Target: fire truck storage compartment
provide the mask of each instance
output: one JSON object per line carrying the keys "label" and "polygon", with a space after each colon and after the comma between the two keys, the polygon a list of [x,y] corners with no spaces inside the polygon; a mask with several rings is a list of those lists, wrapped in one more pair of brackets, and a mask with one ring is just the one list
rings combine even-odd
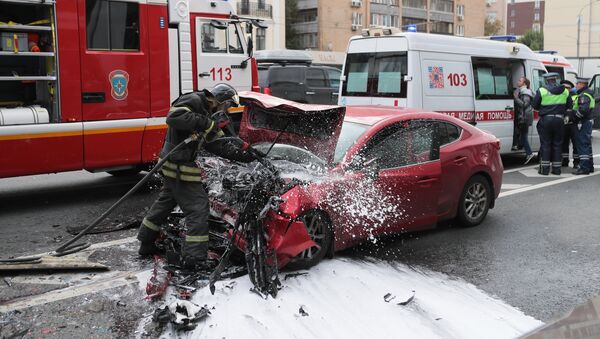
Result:
{"label": "fire truck storage compartment", "polygon": [[60,122],[60,116],[58,108],[58,91],[56,49],[56,34],[54,21],[55,2],[51,0],[37,1],[0,1],[0,36],[2,40],[0,46],[0,125],[27,124],[35,124],[53,122]]}

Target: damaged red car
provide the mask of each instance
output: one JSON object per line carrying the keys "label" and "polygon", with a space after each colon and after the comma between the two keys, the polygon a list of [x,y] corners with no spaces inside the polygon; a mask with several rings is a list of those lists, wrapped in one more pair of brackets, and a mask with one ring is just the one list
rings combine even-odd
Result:
{"label": "damaged red car", "polygon": [[[199,158],[200,165],[206,170],[212,215],[239,229],[241,214],[254,202],[249,191],[264,192],[265,196],[256,206],[254,215],[264,230],[266,245],[278,267],[308,268],[334,252],[381,236],[431,227],[444,220],[455,219],[463,226],[476,226],[484,220],[500,191],[503,167],[499,153],[500,144],[497,138],[462,121],[442,114],[399,108],[377,106],[349,107],[305,105],[253,92],[243,92],[241,96],[245,106],[240,127],[240,137],[267,155],[262,164],[239,164],[216,158]],[[236,239],[238,248],[246,247],[249,234],[240,235],[232,228],[229,233]]]}

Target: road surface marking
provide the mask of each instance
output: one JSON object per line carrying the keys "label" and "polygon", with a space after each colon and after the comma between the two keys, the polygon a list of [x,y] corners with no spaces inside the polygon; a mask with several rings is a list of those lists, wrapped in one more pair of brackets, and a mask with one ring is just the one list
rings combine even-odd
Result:
{"label": "road surface marking", "polygon": [[502,173],[506,174],[507,173],[511,173],[521,171],[526,169],[537,168],[538,166],[537,164],[535,165],[525,167],[521,167],[515,168],[508,170],[506,170]]}
{"label": "road surface marking", "polygon": [[498,197],[499,198],[529,191],[547,187],[571,181],[587,178],[600,174],[600,171],[598,171],[587,175],[577,175],[579,176],[571,175],[563,178],[542,183],[534,185],[527,187],[501,192]]}
{"label": "road surface marking", "polygon": [[507,190],[519,189],[522,188],[531,186],[531,184],[502,184],[501,189],[502,190],[506,189]]}
{"label": "road surface marking", "polygon": [[58,290],[51,291],[41,294],[23,298],[19,298],[14,301],[5,303],[0,306],[0,314],[31,307],[71,298],[127,285],[139,283],[139,276],[143,274],[145,275],[150,274],[151,270],[131,272],[122,272],[110,278],[100,280],[87,284],[78,286],[74,286]]}

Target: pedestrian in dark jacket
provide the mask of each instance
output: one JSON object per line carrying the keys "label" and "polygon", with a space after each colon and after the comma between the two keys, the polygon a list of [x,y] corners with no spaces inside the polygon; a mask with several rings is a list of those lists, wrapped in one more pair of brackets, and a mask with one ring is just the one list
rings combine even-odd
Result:
{"label": "pedestrian in dark jacket", "polygon": [[558,83],[559,75],[556,73],[548,73],[544,75],[545,84],[543,88],[538,89],[532,103],[533,108],[538,110],[540,118],[537,125],[537,129],[540,137],[541,149],[541,156],[540,167],[538,172],[543,175],[548,175],[552,166],[552,174],[561,175],[562,155],[562,145],[564,129],[564,117],[567,110],[572,108],[573,103],[568,90],[562,85]]}
{"label": "pedestrian in dark jacket", "polygon": [[533,157],[533,154],[528,139],[529,128],[532,124],[533,120],[533,108],[532,106],[533,94],[530,88],[530,80],[525,77],[521,77],[518,81],[518,88],[514,93],[515,112],[519,135],[520,135],[520,144],[524,147],[526,154],[526,159],[524,163],[525,164],[529,163]]}
{"label": "pedestrian in dark jacket", "polygon": [[163,175],[163,186],[157,199],[144,219],[138,233],[138,238],[141,242],[139,255],[155,255],[159,250],[155,243],[161,228],[165,224],[170,213],[178,205],[184,213],[188,230],[186,235],[182,252],[183,266],[189,269],[198,268],[210,268],[207,260],[209,203],[207,193],[201,179],[201,169],[197,166],[195,161],[199,151],[203,149],[215,155],[239,162],[252,162],[256,157],[225,139],[221,139],[225,134],[211,116],[222,108],[229,99],[239,104],[236,91],[230,85],[220,84],[210,91],[206,90],[184,94],[174,101],[166,119],[168,127],[163,148],[160,154],[162,158],[166,157],[175,147],[193,134],[197,134],[198,138],[170,155],[161,170]]}

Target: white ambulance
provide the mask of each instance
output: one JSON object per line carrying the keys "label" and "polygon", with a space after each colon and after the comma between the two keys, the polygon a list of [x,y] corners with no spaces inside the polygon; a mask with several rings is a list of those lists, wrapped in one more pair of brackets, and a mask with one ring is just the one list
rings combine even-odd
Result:
{"label": "white ambulance", "polygon": [[[419,108],[445,113],[475,124],[480,128],[497,136],[501,142],[501,153],[510,153],[512,148],[514,110],[513,91],[517,86],[518,79],[522,76],[530,78],[534,93],[540,85],[546,69],[538,56],[523,44],[440,35],[417,33],[394,33],[389,29],[363,30],[363,35],[350,38],[341,80],[339,105],[382,105]],[[535,126],[537,119],[537,113],[529,134],[531,148],[535,150],[539,147],[539,140]]]}
{"label": "white ambulance", "polygon": [[544,65],[547,71],[553,73],[558,73],[562,80],[566,79],[574,82],[577,75],[577,71],[569,61],[563,56],[559,55],[557,51],[537,51],[536,54],[538,58]]}

